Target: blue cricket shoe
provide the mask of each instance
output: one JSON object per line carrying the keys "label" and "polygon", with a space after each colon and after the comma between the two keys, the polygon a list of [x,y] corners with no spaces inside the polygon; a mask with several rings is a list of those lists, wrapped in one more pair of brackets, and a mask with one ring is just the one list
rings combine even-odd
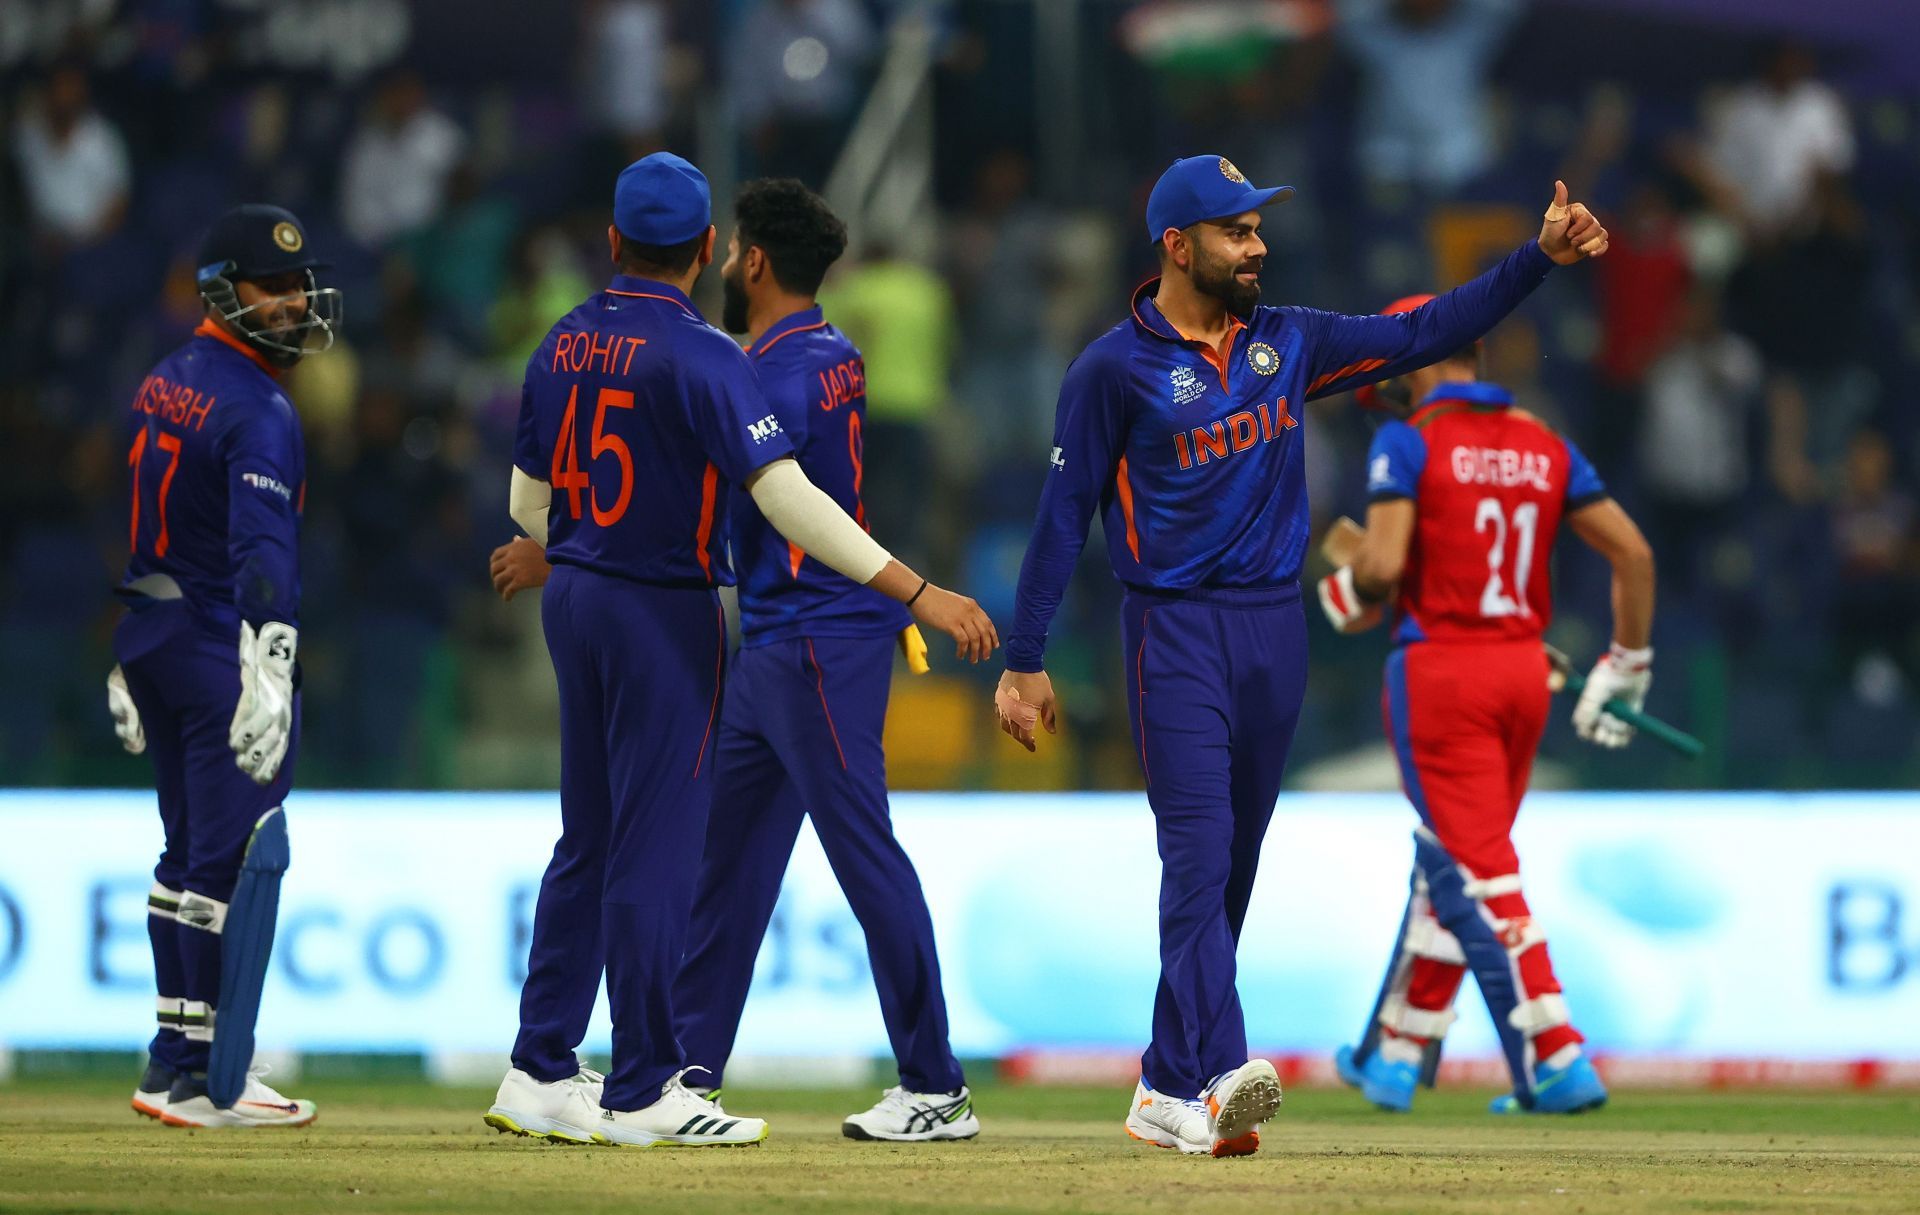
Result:
{"label": "blue cricket shoe", "polygon": [[1515,1095],[1509,1094],[1496,1098],[1490,1106],[1490,1112],[1497,1114],[1544,1113],[1577,1113],[1603,1106],[1608,1098],[1607,1090],[1588,1058],[1580,1053],[1566,1067],[1557,1069],[1541,1063],[1536,1070],[1535,1103],[1531,1112],[1522,1106]]}
{"label": "blue cricket shoe", "polygon": [[1366,1099],[1379,1108],[1392,1112],[1407,1112],[1411,1107],[1420,1076],[1420,1067],[1414,1063],[1387,1061],[1376,1051],[1362,1064],[1355,1064],[1353,1047],[1343,1045],[1335,1054],[1336,1067],[1340,1077],[1346,1084],[1360,1089]]}

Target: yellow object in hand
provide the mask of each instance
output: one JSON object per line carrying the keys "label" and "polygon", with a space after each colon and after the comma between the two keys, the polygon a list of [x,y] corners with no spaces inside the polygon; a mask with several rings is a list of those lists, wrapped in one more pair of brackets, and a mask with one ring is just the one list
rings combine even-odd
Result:
{"label": "yellow object in hand", "polygon": [[928,648],[924,638],[916,624],[908,624],[898,635],[899,646],[911,672],[916,675],[922,675],[928,673],[930,669],[927,658]]}

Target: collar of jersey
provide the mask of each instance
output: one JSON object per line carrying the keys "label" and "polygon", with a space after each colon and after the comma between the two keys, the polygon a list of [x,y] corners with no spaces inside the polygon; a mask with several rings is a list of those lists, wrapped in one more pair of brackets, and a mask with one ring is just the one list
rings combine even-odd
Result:
{"label": "collar of jersey", "polygon": [[1451,401],[1489,407],[1511,407],[1514,403],[1512,393],[1506,388],[1494,383],[1481,381],[1443,383],[1438,385],[1424,397],[1416,408],[1423,409],[1436,402]]}
{"label": "collar of jersey", "polygon": [[[1153,298],[1162,276],[1154,276],[1136,288],[1132,298],[1132,319],[1139,328],[1163,340],[1194,347],[1205,348],[1206,343],[1185,337],[1167,320],[1157,307]],[[1243,319],[1229,314],[1229,333],[1236,333],[1247,325]]]}
{"label": "collar of jersey", "polygon": [[754,358],[763,355],[776,343],[792,333],[821,328],[826,325],[822,309],[817,305],[783,318],[770,327],[748,349],[748,354]]}
{"label": "collar of jersey", "polygon": [[671,284],[656,280],[620,274],[616,274],[604,293],[611,295],[668,302],[677,305],[695,317],[700,319],[700,314],[687,295]]}
{"label": "collar of jersey", "polygon": [[243,355],[271,377],[278,380],[282,372],[249,345],[229,332],[208,315],[194,331],[194,336],[211,338],[230,347]]}

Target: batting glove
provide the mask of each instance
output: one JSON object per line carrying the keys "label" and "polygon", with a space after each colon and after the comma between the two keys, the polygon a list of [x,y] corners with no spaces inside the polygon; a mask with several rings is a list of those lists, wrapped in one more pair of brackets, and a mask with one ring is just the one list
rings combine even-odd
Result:
{"label": "batting glove", "polygon": [[236,755],[236,765],[260,786],[274,781],[291,742],[293,707],[293,682],[298,630],[281,622],[267,621],[256,630],[244,621],[240,625],[239,647],[241,694],[230,728],[229,744]]}
{"label": "batting glove", "polygon": [[1652,648],[1628,649],[1614,644],[1592,669],[1573,713],[1573,722],[1579,738],[1610,749],[1623,748],[1633,737],[1636,729],[1602,709],[1609,700],[1617,699],[1636,711],[1642,708],[1651,682]]}
{"label": "batting glove", "polygon": [[122,667],[117,663],[107,678],[108,707],[114,723],[114,730],[122,746],[128,753],[137,755],[143,752],[146,744],[139,714],[126,682]]}
{"label": "batting glove", "polygon": [[1383,614],[1381,605],[1365,603],[1354,588],[1352,567],[1342,566],[1332,574],[1321,578],[1317,584],[1318,598],[1324,612],[1338,633],[1359,633],[1379,623]]}

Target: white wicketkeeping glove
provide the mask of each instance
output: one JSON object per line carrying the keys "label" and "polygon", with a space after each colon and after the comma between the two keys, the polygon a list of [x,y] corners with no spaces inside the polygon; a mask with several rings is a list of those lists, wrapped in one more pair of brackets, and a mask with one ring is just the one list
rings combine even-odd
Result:
{"label": "white wicketkeeping glove", "polygon": [[140,716],[125,679],[122,667],[117,663],[107,678],[108,707],[114,723],[114,729],[124,749],[131,754],[142,754],[146,744]]}
{"label": "white wicketkeeping glove", "polygon": [[1601,708],[1609,699],[1618,699],[1636,711],[1643,707],[1651,679],[1652,647],[1630,650],[1614,644],[1592,669],[1573,713],[1573,722],[1579,738],[1614,750],[1626,746],[1637,731]]}
{"label": "white wicketkeeping glove", "polygon": [[239,646],[241,693],[231,725],[229,743],[236,755],[237,766],[259,785],[273,782],[289,747],[293,725],[293,680],[298,630],[284,623],[267,621],[256,631],[244,621],[240,625]]}

